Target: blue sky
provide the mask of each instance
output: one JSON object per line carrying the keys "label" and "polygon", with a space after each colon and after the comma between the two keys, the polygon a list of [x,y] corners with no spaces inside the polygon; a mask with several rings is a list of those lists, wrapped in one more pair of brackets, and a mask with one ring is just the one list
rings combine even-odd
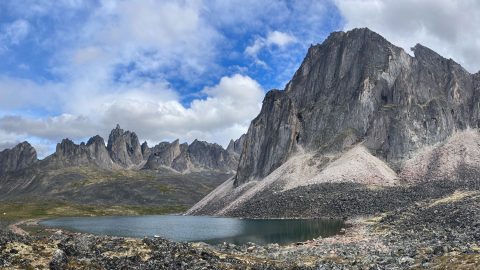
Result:
{"label": "blue sky", "polygon": [[[226,145],[231,138],[236,138],[246,131],[250,122],[259,112],[264,93],[273,88],[282,89],[298,67],[310,45],[320,43],[333,31],[346,30],[356,27],[369,27],[406,49],[419,42],[435,49],[447,57],[453,57],[472,71],[478,70],[480,41],[478,33],[479,4],[469,0],[461,4],[450,1],[391,1],[370,0],[362,1],[346,0],[324,1],[305,0],[293,1],[224,1],[96,0],[24,1],[6,0],[0,2],[0,115],[0,150],[24,140],[32,142],[42,157],[52,152],[56,143],[66,136],[78,142],[96,134],[106,137],[117,122],[123,127],[134,131],[151,145],[164,140],[180,139],[189,142],[196,138]],[[462,12],[471,13],[470,21],[463,19]],[[473,30],[473,37],[461,34]]]}

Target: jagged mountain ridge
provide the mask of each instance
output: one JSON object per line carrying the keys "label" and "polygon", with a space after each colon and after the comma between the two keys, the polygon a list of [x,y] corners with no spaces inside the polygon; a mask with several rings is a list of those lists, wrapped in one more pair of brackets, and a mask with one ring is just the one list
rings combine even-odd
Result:
{"label": "jagged mountain ridge", "polygon": [[[304,187],[336,183],[352,183],[364,185],[397,186],[408,182],[436,180],[471,180],[480,177],[480,150],[474,147],[472,151],[455,151],[451,149],[470,147],[480,140],[480,73],[472,75],[451,59],[446,59],[419,43],[413,48],[414,58],[367,27],[344,32],[334,32],[321,44],[310,47],[303,62],[283,91],[274,89],[267,93],[260,113],[252,122],[246,135],[236,176],[223,184],[191,209],[188,214],[235,215],[245,216],[255,212],[251,207],[266,209],[276,209],[271,203],[277,197],[295,204]],[[275,216],[278,211],[264,211],[263,216]],[[454,156],[456,164],[449,166],[443,165]],[[298,217],[306,213],[288,209]],[[429,158],[414,160],[419,154]],[[308,193],[307,199],[320,195]]]}
{"label": "jagged mountain ridge", "polygon": [[144,167],[146,169],[158,169],[164,167],[171,168],[177,171],[183,172],[188,171],[194,171],[198,168],[211,169],[217,169],[223,171],[235,171],[238,163],[238,155],[233,154],[226,150],[217,144],[211,144],[206,142],[195,140],[189,145],[185,143],[180,145],[179,140],[175,140],[173,143],[163,142],[152,148],[152,153],[149,157]]}
{"label": "jagged mountain ridge", "polygon": [[26,141],[12,148],[0,152],[0,174],[21,170],[34,165],[49,168],[57,168],[83,166],[93,166],[103,169],[111,170],[116,169],[170,169],[182,173],[206,170],[214,170],[226,172],[235,172],[239,155],[225,150],[220,145],[196,140],[189,145],[185,143],[180,145],[178,139],[171,143],[162,142],[151,148],[146,143],[140,144],[138,137],[134,132],[122,130],[119,125],[110,132],[108,143],[106,146],[104,139],[98,135],[91,137],[86,143],[75,144],[71,139],[63,139],[56,147],[56,152],[42,160],[38,160],[35,149]]}

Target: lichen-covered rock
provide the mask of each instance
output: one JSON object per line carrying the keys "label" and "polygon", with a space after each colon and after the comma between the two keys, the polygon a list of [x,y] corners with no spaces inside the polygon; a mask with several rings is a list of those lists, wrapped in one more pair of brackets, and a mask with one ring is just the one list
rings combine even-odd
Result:
{"label": "lichen-covered rock", "polygon": [[49,268],[52,270],[62,270],[66,268],[68,261],[68,259],[66,255],[62,250],[59,249],[55,250],[53,257],[49,264]]}
{"label": "lichen-covered rock", "polygon": [[6,149],[0,152],[0,174],[14,171],[23,169],[28,167],[34,164],[38,161],[37,156],[36,150],[27,142],[23,142],[10,149]]}

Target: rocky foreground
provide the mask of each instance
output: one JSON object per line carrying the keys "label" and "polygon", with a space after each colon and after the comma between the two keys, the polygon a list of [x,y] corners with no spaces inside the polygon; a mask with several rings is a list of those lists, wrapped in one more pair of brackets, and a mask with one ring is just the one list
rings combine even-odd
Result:
{"label": "rocky foreground", "polygon": [[231,244],[212,246],[200,243],[177,243],[162,239],[133,239],[44,230],[41,235],[19,235],[6,230],[0,233],[0,269],[210,269],[478,269],[480,262],[480,193],[477,188],[459,189],[443,197],[423,200],[383,214],[349,220],[342,235],[283,246],[273,244],[262,246],[253,244],[238,246]]}

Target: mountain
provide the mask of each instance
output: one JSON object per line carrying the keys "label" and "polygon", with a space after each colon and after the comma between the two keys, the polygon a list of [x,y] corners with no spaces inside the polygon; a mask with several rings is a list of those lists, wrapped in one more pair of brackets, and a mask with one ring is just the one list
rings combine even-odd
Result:
{"label": "mountain", "polygon": [[141,146],[139,140],[137,136],[134,132],[126,131],[122,130],[118,124],[115,129],[112,130],[109,136],[107,147],[107,149],[113,162],[127,168],[138,166],[142,163],[144,159]]}
{"label": "mountain", "polygon": [[6,149],[0,152],[0,175],[9,172],[23,169],[33,165],[37,162],[37,154],[34,148],[27,142],[23,142],[10,149]]}
{"label": "mountain", "polygon": [[[221,145],[195,140],[190,145],[186,143],[180,144],[178,139],[171,143],[163,142],[150,148],[146,142],[140,144],[137,136],[134,132],[122,130],[118,124],[111,132],[106,146],[103,138],[98,135],[92,137],[85,143],[76,144],[71,140],[67,138],[58,143],[53,154],[38,162],[35,149],[27,142],[22,143],[10,149],[0,152],[0,173],[21,170],[29,167],[35,164],[39,167],[59,168],[85,166],[91,166],[106,170],[127,169],[149,169],[153,170],[168,169],[183,173],[198,171],[208,171],[212,170],[232,173],[237,169],[239,156],[238,150],[225,150]],[[241,139],[240,137],[236,142],[237,146]]]}
{"label": "mountain", "polygon": [[240,156],[243,150],[243,147],[245,142],[246,134],[242,134],[241,137],[236,140],[231,140],[228,145],[226,150],[230,153],[232,154],[236,154],[239,156]]}
{"label": "mountain", "polygon": [[414,182],[434,180],[477,180],[480,175],[480,150],[478,146],[480,121],[480,74],[472,75],[451,59],[446,59],[428,48],[419,44],[412,48],[414,57],[367,28],[343,32],[334,32],[321,44],[310,47],[304,60],[284,90],[271,90],[266,94],[260,114],[252,121],[245,138],[236,176],[223,184],[188,212],[197,214],[243,215],[254,212],[249,207],[273,209],[266,198],[280,197],[293,203],[299,199],[294,197],[282,197],[289,192],[297,196],[303,192],[292,192],[302,188],[335,183],[351,183],[384,187],[398,186]]}
{"label": "mountain", "polygon": [[118,125],[111,131],[107,145],[102,137],[97,135],[91,138],[85,143],[76,144],[71,139],[64,139],[57,144],[55,153],[39,161],[35,150],[27,141],[0,153],[0,201],[37,201],[42,203],[52,200],[61,204],[68,203],[96,205],[127,205],[170,208],[176,211],[191,206],[218,185],[233,175],[238,164],[238,154],[230,153],[219,145],[196,140],[189,145],[185,143],[181,144],[176,139],[173,143],[163,142],[150,148],[146,142],[140,144],[137,136],[134,132],[122,130]]}
{"label": "mountain", "polygon": [[110,169],[119,168],[121,167],[113,162],[105,146],[104,139],[97,135],[88,140],[87,144],[81,143],[79,146],[69,139],[63,139],[62,142],[57,144],[55,153],[49,156],[40,162],[46,166],[53,166],[59,168],[77,166],[87,166],[91,165],[100,167],[101,168]]}
{"label": "mountain", "polygon": [[210,170],[229,171],[234,172],[238,165],[238,154],[232,153],[227,150],[223,149],[220,145],[196,140],[189,145],[187,144],[179,144],[179,140],[176,140],[171,143],[163,142],[151,149],[152,153],[144,167],[146,169],[150,169],[171,168],[180,172],[195,171]]}

